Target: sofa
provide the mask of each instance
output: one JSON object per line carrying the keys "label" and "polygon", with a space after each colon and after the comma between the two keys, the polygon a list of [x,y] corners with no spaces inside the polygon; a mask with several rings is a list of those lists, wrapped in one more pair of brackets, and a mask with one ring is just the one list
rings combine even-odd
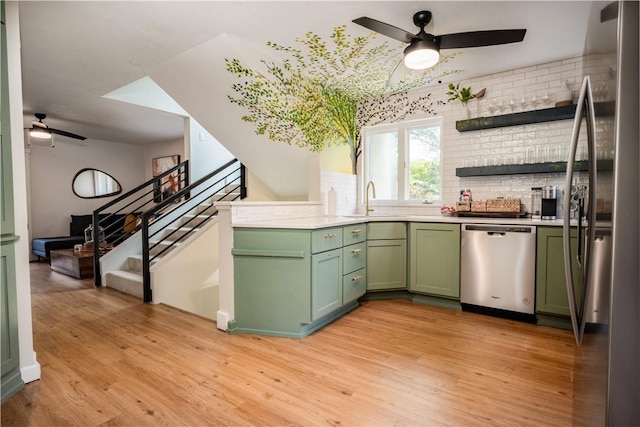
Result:
{"label": "sofa", "polygon": [[[38,262],[42,258],[50,259],[50,251],[53,250],[73,248],[77,244],[81,244],[85,243],[84,231],[92,222],[92,215],[71,215],[70,228],[70,236],[45,237],[32,239],[32,253],[38,257]],[[99,217],[101,227],[105,230],[106,240],[108,244],[116,244],[124,240],[123,236],[127,234],[125,231],[126,214],[100,214]],[[128,231],[131,228],[127,226]]]}

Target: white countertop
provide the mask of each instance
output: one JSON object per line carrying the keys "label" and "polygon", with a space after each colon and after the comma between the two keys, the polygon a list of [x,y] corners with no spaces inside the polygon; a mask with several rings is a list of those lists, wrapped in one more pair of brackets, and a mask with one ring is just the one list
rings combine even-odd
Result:
{"label": "white countertop", "polygon": [[372,216],[354,215],[352,216],[323,216],[292,218],[275,218],[257,221],[237,222],[232,224],[233,227],[239,228],[243,227],[250,228],[316,229],[360,223],[375,222],[429,222],[471,224],[530,225],[528,226],[562,226],[563,220],[533,220],[529,218],[499,218],[477,217],[451,217],[439,215],[422,216],[400,215]]}

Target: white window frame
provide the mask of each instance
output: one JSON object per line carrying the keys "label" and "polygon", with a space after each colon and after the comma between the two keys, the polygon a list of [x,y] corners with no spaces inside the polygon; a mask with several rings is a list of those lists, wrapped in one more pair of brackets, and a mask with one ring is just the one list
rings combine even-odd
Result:
{"label": "white window frame", "polygon": [[[370,181],[369,135],[375,133],[396,130],[398,134],[398,200],[378,200],[370,198],[369,203],[373,205],[384,206],[388,206],[402,204],[407,204],[411,205],[424,203],[424,200],[409,200],[409,131],[415,128],[436,126],[440,128],[440,195],[442,196],[442,190],[443,179],[442,175],[443,163],[442,159],[443,147],[443,116],[436,116],[421,119],[409,120],[400,122],[363,127],[362,131],[363,141],[363,147],[362,190],[362,204],[364,204],[366,184]],[[441,203],[441,199],[430,199],[429,202],[436,204]]]}

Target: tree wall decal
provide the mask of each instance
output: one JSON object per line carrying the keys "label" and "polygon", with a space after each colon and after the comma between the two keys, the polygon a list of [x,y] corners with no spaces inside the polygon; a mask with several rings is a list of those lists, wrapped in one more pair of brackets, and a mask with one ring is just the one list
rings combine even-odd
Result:
{"label": "tree wall decal", "polygon": [[243,120],[254,125],[257,135],[265,135],[271,140],[292,144],[318,152],[331,144],[349,144],[352,164],[352,173],[356,173],[358,160],[361,153],[361,127],[401,120],[415,113],[434,114],[433,107],[442,102],[432,100],[430,94],[411,99],[408,94],[409,90],[429,83],[459,70],[441,70],[441,66],[456,55],[444,55],[436,67],[417,73],[410,73],[394,87],[386,88],[387,80],[399,60],[404,45],[390,46],[388,42],[376,43],[376,32],[364,37],[354,37],[346,33],[346,25],[335,27],[330,35],[331,45],[312,32],[296,40],[303,48],[288,47],[270,42],[266,43],[285,58],[280,62],[262,60],[263,71],[254,70],[244,66],[237,58],[225,59],[227,70],[235,75],[240,81],[232,86],[237,96],[229,96],[229,101],[246,109],[248,113],[242,116]]}

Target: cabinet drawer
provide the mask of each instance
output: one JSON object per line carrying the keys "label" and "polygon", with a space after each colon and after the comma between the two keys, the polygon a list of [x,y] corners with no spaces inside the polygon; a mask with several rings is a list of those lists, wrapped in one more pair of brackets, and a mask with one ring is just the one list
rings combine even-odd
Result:
{"label": "cabinet drawer", "polygon": [[343,247],[343,272],[346,274],[354,271],[366,267],[367,251],[366,242],[356,244]]}
{"label": "cabinet drawer", "polygon": [[350,245],[356,243],[364,242],[366,239],[366,225],[362,223],[358,224],[355,224],[343,227],[343,241],[345,246]]}
{"label": "cabinet drawer", "polygon": [[361,269],[346,275],[343,278],[343,304],[346,304],[360,297],[365,294],[366,290],[366,285],[367,281],[366,276],[366,268]]}
{"label": "cabinet drawer", "polygon": [[406,224],[402,222],[377,222],[375,223],[367,223],[367,240],[392,239],[405,239],[407,236]]}
{"label": "cabinet drawer", "polygon": [[342,227],[335,227],[333,228],[327,228],[313,231],[311,235],[311,249],[312,253],[317,253],[339,248],[343,247],[343,238]]}

